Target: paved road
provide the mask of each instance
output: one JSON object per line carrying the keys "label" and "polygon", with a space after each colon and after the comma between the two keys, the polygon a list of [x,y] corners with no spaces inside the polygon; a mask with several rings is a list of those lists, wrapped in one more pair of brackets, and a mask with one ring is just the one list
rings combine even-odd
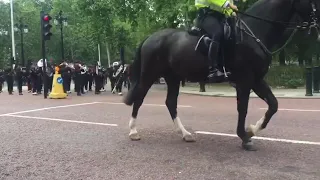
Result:
{"label": "paved road", "polygon": [[[259,136],[271,138],[255,140],[258,152],[245,152],[240,147],[240,139],[231,136],[235,133],[237,118],[235,98],[204,97],[191,95],[181,95],[179,99],[179,115],[186,128],[192,132],[203,131],[208,134],[196,134],[197,143],[186,143],[182,141],[180,135],[176,132],[167,110],[164,105],[165,91],[154,91],[149,93],[139,114],[137,127],[142,139],[138,141],[131,141],[128,137],[129,130],[128,123],[131,112],[131,107],[124,106],[121,102],[121,97],[106,92],[101,95],[90,94],[80,97],[71,95],[66,100],[44,100],[42,96],[33,96],[27,93],[23,96],[0,94],[0,179],[60,179],[79,179],[152,180],[171,180],[176,179],[201,180],[212,179],[217,180],[228,179],[233,180],[246,179],[250,180],[289,179],[304,180],[320,180],[320,100],[315,99],[309,100],[279,99],[280,110],[275,116],[266,130]],[[266,105],[259,99],[253,98],[250,102],[248,118],[248,123],[255,123],[264,114]],[[285,142],[292,139],[296,143]]]}

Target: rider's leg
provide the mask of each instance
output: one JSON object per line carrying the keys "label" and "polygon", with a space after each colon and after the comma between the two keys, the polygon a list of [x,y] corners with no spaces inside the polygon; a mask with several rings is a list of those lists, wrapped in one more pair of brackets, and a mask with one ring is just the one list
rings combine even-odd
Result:
{"label": "rider's leg", "polygon": [[209,15],[203,19],[202,25],[203,29],[207,32],[212,39],[212,41],[209,48],[209,71],[210,69],[209,77],[220,76],[224,75],[223,73],[218,70],[218,62],[217,64],[218,59],[219,47],[221,38],[223,35],[223,27],[221,23],[220,22],[220,17],[216,17]]}

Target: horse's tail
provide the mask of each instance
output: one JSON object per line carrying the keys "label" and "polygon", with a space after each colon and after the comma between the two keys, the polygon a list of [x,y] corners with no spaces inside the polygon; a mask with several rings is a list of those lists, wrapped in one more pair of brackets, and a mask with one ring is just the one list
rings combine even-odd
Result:
{"label": "horse's tail", "polygon": [[131,64],[130,68],[130,72],[129,76],[130,76],[131,85],[132,85],[127,94],[124,98],[123,101],[126,105],[130,106],[134,103],[138,88],[140,80],[141,70],[141,50],[143,45],[147,38],[142,41],[137,50],[136,53],[134,62]]}

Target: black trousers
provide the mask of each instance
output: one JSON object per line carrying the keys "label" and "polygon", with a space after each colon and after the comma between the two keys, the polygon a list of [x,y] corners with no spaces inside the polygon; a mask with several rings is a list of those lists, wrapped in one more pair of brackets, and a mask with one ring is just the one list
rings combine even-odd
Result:
{"label": "black trousers", "polygon": [[63,83],[63,88],[65,93],[68,91],[70,91],[71,77],[70,75],[62,75]]}
{"label": "black trousers", "polygon": [[17,82],[17,86],[19,93],[22,93],[22,89],[23,81],[22,76],[17,76],[17,80],[16,78]]}
{"label": "black trousers", "polygon": [[94,81],[95,79],[95,93],[99,93],[103,85],[103,78],[100,76],[95,76]]}
{"label": "black trousers", "polygon": [[83,91],[88,89],[87,85],[88,87],[88,82],[87,75],[85,74],[81,74],[82,83],[81,84],[81,93],[83,93],[85,92]]}
{"label": "black trousers", "polygon": [[27,78],[28,91],[31,91],[32,89],[32,84],[31,77],[27,77]]}
{"label": "black trousers", "polygon": [[208,56],[209,56],[209,66],[216,67],[217,67],[217,63],[219,56],[218,56],[220,45],[221,40],[223,36],[224,31],[223,29],[223,25],[222,21],[224,20],[224,15],[218,12],[206,9],[207,8],[203,8],[199,10],[199,12],[198,17],[200,22],[200,26],[209,36],[212,40],[211,45],[210,43],[210,48]]}
{"label": "black trousers", "polygon": [[53,76],[47,76],[48,80],[48,90],[51,91],[52,91],[52,86],[53,88],[52,84],[53,86]]}
{"label": "black trousers", "polygon": [[89,87],[88,86],[89,91],[92,91],[93,80],[93,76],[90,75],[88,78],[89,82],[88,85]]}
{"label": "black trousers", "polygon": [[38,75],[37,78],[36,82],[37,86],[36,85],[37,91],[37,93],[41,94],[43,84],[42,75]]}
{"label": "black trousers", "polygon": [[75,90],[77,93],[78,94],[82,93],[81,92],[81,88],[83,87],[82,84],[82,78],[80,73],[76,73],[75,76],[74,80],[75,86]]}
{"label": "black trousers", "polygon": [[124,80],[122,76],[120,75],[117,80],[116,83],[117,83],[116,86],[116,91],[119,92],[117,93],[122,92],[123,83],[123,79]]}
{"label": "black trousers", "polygon": [[7,84],[8,88],[7,86],[9,94],[11,94],[13,90],[13,85],[14,79],[12,75],[8,75],[6,81],[7,79]]}
{"label": "black trousers", "polygon": [[112,77],[109,78],[111,85],[111,92],[113,90],[116,82],[116,79]]}

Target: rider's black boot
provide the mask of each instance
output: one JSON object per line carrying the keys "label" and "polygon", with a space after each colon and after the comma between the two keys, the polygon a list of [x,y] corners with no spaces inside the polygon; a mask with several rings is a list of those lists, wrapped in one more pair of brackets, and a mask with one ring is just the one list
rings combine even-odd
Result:
{"label": "rider's black boot", "polygon": [[209,73],[208,78],[212,78],[217,77],[224,76],[224,73],[219,70],[218,67],[217,63],[218,57],[219,43],[214,41],[212,41],[209,48]]}

